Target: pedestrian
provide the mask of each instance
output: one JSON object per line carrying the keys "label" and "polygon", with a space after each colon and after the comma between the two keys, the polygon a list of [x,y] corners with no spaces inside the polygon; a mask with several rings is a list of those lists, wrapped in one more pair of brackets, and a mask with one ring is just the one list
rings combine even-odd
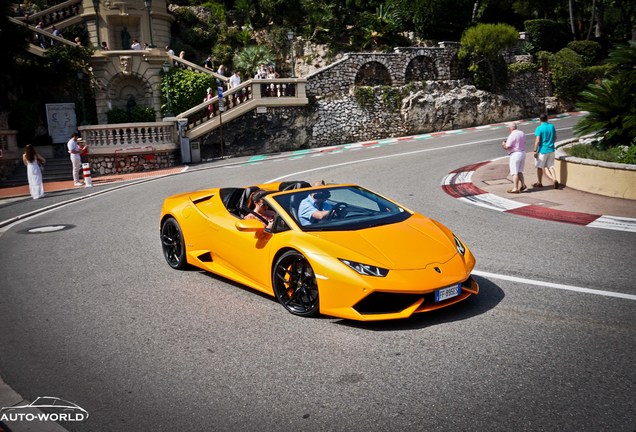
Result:
{"label": "pedestrian", "polygon": [[[59,29],[57,29],[55,25],[52,25],[51,29],[53,35],[59,37],[63,37]],[[56,41],[53,39],[51,39],[51,46],[52,46],[56,45]]]}
{"label": "pedestrian", "polygon": [[109,51],[110,49],[106,41],[102,41],[104,42],[101,42],[101,50],[104,51]]}
{"label": "pedestrian", "polygon": [[68,153],[70,154],[70,158],[72,163],[74,186],[82,186],[83,182],[80,181],[79,172],[81,168],[81,157],[80,153],[83,151],[83,146],[80,146],[78,142],[79,134],[78,132],[73,132],[71,137],[67,144]]}
{"label": "pedestrian", "polygon": [[166,45],[165,49],[166,53],[170,55],[170,56],[174,56],[175,54],[175,52],[171,49],[170,45]]}
{"label": "pedestrian", "polygon": [[[204,102],[206,102],[212,99],[213,99],[214,96],[212,92],[212,88],[207,88],[207,93],[203,101]],[[211,118],[213,115],[213,104],[209,104],[208,107],[208,118]]]}
{"label": "pedestrian", "polygon": [[211,55],[208,55],[205,61],[204,62],[204,68],[208,70],[212,71],[214,70],[213,67],[211,59]]}
{"label": "pedestrian", "polygon": [[268,71],[264,63],[263,62],[260,66],[260,69],[258,70],[257,71],[254,78],[257,79],[266,79],[268,75]]}
{"label": "pedestrian", "polygon": [[225,68],[226,69],[224,65],[222,64],[221,64],[218,69],[217,72],[218,75],[222,75],[223,76],[225,72]]}
{"label": "pedestrian", "polygon": [[142,50],[142,46],[138,40],[137,39],[133,39],[133,44],[132,42],[131,49],[134,50]]}
{"label": "pedestrian", "polygon": [[74,40],[77,46],[81,47],[83,46],[81,41],[80,37],[76,37]]}
{"label": "pedestrian", "polygon": [[229,88],[234,88],[239,86],[241,82],[240,73],[239,71],[234,71],[229,80]]}
{"label": "pedestrian", "polygon": [[510,173],[513,178],[513,188],[506,191],[508,193],[513,193],[517,194],[527,189],[523,173],[526,155],[525,144],[525,134],[521,131],[517,129],[516,123],[511,122],[507,124],[507,126],[510,132],[509,136],[502,143],[502,148],[508,152]]}
{"label": "pedestrian", "polygon": [[[179,55],[179,59],[185,61],[186,59],[186,55],[185,51],[180,51]],[[187,65],[185,63],[181,62],[176,62],[177,66],[183,69],[187,69]]]}
{"label": "pedestrian", "polygon": [[42,174],[43,166],[46,162],[46,159],[37,153],[31,144],[27,144],[22,159],[27,168],[27,176],[30,193],[33,199],[38,199],[44,195],[43,181]]}
{"label": "pedestrian", "polygon": [[551,179],[554,183],[554,188],[558,189],[559,185],[554,168],[554,158],[556,135],[556,131],[555,126],[548,122],[548,117],[546,113],[540,114],[540,124],[535,131],[534,155],[535,161],[535,166],[537,169],[537,182],[532,185],[537,188],[543,187],[542,181],[544,170],[547,177]]}
{"label": "pedestrian", "polygon": [[[35,34],[35,38],[37,42],[41,48],[45,49],[47,48],[46,39],[41,33],[37,32]],[[39,30],[44,30],[44,25],[43,21],[39,21],[35,28]]]}

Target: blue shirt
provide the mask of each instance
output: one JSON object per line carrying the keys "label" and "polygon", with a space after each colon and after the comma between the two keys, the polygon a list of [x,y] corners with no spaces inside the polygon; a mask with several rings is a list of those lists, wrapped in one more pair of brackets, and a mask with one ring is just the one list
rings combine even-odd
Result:
{"label": "blue shirt", "polygon": [[538,153],[544,154],[554,152],[555,150],[556,129],[553,125],[547,122],[541,122],[541,124],[536,128],[535,132],[535,136],[539,137]]}
{"label": "blue shirt", "polygon": [[[311,195],[309,195],[300,203],[298,211],[298,217],[301,225],[309,225],[318,221],[311,217],[313,213],[319,210],[317,204]],[[333,208],[328,202],[323,202],[322,206],[322,210],[329,211]]]}

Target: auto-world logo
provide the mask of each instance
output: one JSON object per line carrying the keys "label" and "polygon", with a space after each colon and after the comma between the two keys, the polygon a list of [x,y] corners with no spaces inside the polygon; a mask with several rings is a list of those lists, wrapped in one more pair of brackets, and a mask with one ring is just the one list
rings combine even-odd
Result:
{"label": "auto-world logo", "polygon": [[40,397],[28,404],[0,408],[0,421],[6,422],[29,421],[75,422],[84,421],[89,417],[89,413],[84,409],[76,404],[56,397]]}

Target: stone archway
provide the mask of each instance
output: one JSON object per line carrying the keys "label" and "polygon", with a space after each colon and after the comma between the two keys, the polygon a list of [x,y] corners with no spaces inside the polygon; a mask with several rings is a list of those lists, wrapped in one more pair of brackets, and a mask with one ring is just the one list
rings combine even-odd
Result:
{"label": "stone archway", "polygon": [[434,80],[438,79],[438,71],[433,59],[426,56],[417,56],[412,59],[407,66],[405,74],[405,83],[416,81]]}
{"label": "stone archway", "polygon": [[370,61],[370,62],[363,64],[358,71],[355,78],[355,86],[377,86],[379,85],[392,86],[392,79],[389,71],[385,65],[376,61]]}

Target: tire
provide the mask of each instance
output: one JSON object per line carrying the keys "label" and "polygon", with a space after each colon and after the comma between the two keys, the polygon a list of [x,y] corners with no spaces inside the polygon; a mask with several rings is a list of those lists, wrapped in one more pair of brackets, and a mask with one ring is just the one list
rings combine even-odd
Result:
{"label": "tire", "polygon": [[319,311],[319,292],[316,277],[310,264],[304,256],[296,251],[288,251],[281,256],[277,261],[273,269],[272,278],[273,289],[278,300],[286,310],[295,315],[305,317],[312,317],[318,315]]}
{"label": "tire", "polygon": [[178,223],[174,218],[170,217],[164,221],[161,227],[161,238],[163,254],[169,266],[174,269],[181,270],[187,268],[187,263],[185,249],[185,243],[181,229]]}

